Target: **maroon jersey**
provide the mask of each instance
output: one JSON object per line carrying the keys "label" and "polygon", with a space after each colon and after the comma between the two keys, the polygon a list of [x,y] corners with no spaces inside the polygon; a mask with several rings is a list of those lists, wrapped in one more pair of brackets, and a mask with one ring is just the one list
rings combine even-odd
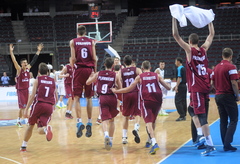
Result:
{"label": "maroon jersey", "polygon": [[197,48],[192,47],[191,50],[191,60],[190,62],[186,61],[187,68],[187,72],[186,70],[188,80],[187,81],[190,91],[193,92],[209,93],[209,77],[207,69],[208,67],[208,61],[205,50],[201,47],[200,50],[195,49]]}
{"label": "maroon jersey", "polygon": [[115,81],[116,73],[111,71],[105,70],[104,71],[100,71],[98,74],[97,81],[97,94],[100,95],[108,95],[113,94],[112,90],[109,88],[113,88],[115,85]]}
{"label": "maroon jersey", "polygon": [[234,92],[232,88],[231,80],[237,80],[239,79],[237,70],[235,66],[228,61],[226,60],[222,60],[214,69],[214,74],[213,72],[212,80],[214,81],[214,85],[216,90],[216,95],[223,94],[234,94]]}
{"label": "maroon jersey", "polygon": [[83,67],[94,67],[93,53],[92,48],[92,39],[90,39],[86,37],[81,37],[73,39],[74,43],[75,53],[76,60],[75,64],[78,66]]}
{"label": "maroon jersey", "polygon": [[162,103],[162,92],[160,86],[158,75],[157,73],[151,72],[145,72],[141,74],[140,75],[141,81],[140,88],[140,92],[141,98],[145,101],[149,101]]}
{"label": "maroon jersey", "polygon": [[24,71],[21,67],[21,70],[19,76],[18,75],[17,80],[16,89],[28,89],[29,87],[29,82],[30,76],[29,69],[27,69]]}
{"label": "maroon jersey", "polygon": [[[123,88],[125,88],[131,85],[134,81],[137,75],[136,72],[136,67],[127,67],[129,68],[125,68],[121,69],[122,85]],[[135,91],[138,91],[137,85],[136,88],[131,92]]]}
{"label": "maroon jersey", "polygon": [[66,65],[67,71],[67,72],[69,75],[69,77],[67,77],[64,79],[64,83],[67,84],[72,83],[73,73],[73,69],[70,65]]}
{"label": "maroon jersey", "polygon": [[46,76],[39,76],[37,78],[38,80],[38,84],[35,98],[35,102],[41,102],[48,103],[54,105],[56,101],[55,92],[55,83],[54,79],[50,78],[52,77]]}

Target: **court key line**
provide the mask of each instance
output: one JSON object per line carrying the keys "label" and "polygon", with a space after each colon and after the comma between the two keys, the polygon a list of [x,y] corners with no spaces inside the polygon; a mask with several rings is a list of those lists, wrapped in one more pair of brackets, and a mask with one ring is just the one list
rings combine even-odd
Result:
{"label": "court key line", "polygon": [[13,162],[17,164],[23,164],[21,163],[16,161],[5,157],[0,156],[0,158]]}

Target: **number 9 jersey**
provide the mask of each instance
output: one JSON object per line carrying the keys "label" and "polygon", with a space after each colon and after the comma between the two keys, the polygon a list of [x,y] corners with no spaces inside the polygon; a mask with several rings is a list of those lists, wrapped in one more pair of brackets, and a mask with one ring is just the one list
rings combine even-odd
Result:
{"label": "number 9 jersey", "polygon": [[115,86],[115,81],[116,73],[112,71],[105,70],[103,71],[99,71],[97,79],[97,94],[100,95],[114,95],[114,94],[110,88],[114,88]]}
{"label": "number 9 jersey", "polygon": [[50,78],[52,77],[44,76],[39,76],[37,77],[38,83],[36,94],[34,103],[35,102],[42,102],[54,105],[56,103],[55,90],[55,83],[54,79]]}
{"label": "number 9 jersey", "polygon": [[200,47],[198,51],[195,47],[191,47],[191,60],[189,63],[186,59],[186,71],[188,88],[189,92],[194,92],[209,93],[210,88],[209,81],[209,76],[207,71],[208,65],[208,61],[206,53],[204,49],[205,48]]}
{"label": "number 9 jersey", "polygon": [[93,45],[93,40],[86,37],[81,37],[73,39],[74,43],[75,53],[76,60],[75,64],[80,67],[94,67],[93,52],[92,43]]}

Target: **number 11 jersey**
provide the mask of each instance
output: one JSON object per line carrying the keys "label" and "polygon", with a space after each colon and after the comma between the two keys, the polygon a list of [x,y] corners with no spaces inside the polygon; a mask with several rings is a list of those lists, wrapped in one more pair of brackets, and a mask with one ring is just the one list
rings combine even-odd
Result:
{"label": "number 11 jersey", "polygon": [[194,92],[209,93],[210,88],[209,87],[209,76],[207,71],[208,65],[208,60],[204,48],[200,47],[198,51],[195,47],[191,47],[191,60],[189,63],[186,59],[186,68],[188,88],[190,92]]}

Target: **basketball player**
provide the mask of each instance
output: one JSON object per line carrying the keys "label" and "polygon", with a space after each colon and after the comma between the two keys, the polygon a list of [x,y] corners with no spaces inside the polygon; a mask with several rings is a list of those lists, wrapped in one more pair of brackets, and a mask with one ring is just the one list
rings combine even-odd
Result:
{"label": "basketball player", "polygon": [[[140,102],[138,94],[138,88],[136,85],[136,88],[132,91],[131,92],[122,94],[123,106],[122,115],[124,116],[123,125],[122,138],[122,142],[123,144],[127,144],[128,143],[127,138],[128,124],[129,118],[130,116],[134,116],[136,121],[134,126],[134,130],[132,132],[135,137],[134,139],[136,143],[140,143],[140,138],[138,133],[140,126],[140,117],[141,113],[140,108]],[[121,77],[122,85],[123,88],[130,86],[131,84],[138,75],[142,73],[141,69],[140,68],[132,67],[132,57],[128,55],[126,55],[123,60],[126,67],[126,68],[121,69],[120,73]]]}
{"label": "basketball player", "polygon": [[73,100],[72,85],[73,70],[71,56],[69,59],[70,64],[68,64],[64,67],[59,76],[60,78],[64,78],[64,82],[65,92],[66,97],[68,100],[67,104],[67,108],[65,116],[66,119],[73,119],[73,116],[71,115],[72,111]]}
{"label": "basketball player", "polygon": [[[209,34],[204,44],[200,47],[198,47],[199,38],[197,34],[194,33],[189,36],[189,44],[183,41],[178,32],[177,24],[175,18],[172,18],[172,28],[173,36],[179,45],[185,50],[187,59],[186,66],[187,79],[188,86],[191,86],[191,94],[193,109],[192,113],[194,113],[193,120],[197,129],[199,133],[203,133],[207,145],[206,147],[206,151],[202,152],[202,155],[208,156],[217,149],[213,146],[213,142],[210,133],[209,124],[208,126],[206,111],[205,106],[205,102],[208,98],[209,91],[210,91],[208,74],[207,71],[208,65],[208,61],[206,53],[212,43],[214,35],[214,27],[212,22],[208,26],[209,30]],[[200,134],[197,140],[197,143],[202,144],[202,138]]]}
{"label": "basketball player", "polygon": [[83,123],[82,124],[81,113],[81,108],[79,99],[82,97],[83,90],[84,88],[84,95],[87,100],[87,108],[88,122],[86,128],[87,129],[86,133],[86,137],[91,137],[92,133],[91,126],[92,128],[92,106],[93,86],[91,85],[86,85],[86,82],[89,77],[94,70],[96,73],[97,65],[97,60],[96,55],[95,44],[93,40],[86,37],[86,27],[84,26],[79,26],[78,29],[78,37],[70,41],[71,56],[72,62],[72,63],[77,65],[76,66],[74,73],[73,80],[73,88],[74,102],[76,111],[77,121],[77,132],[76,134],[78,138],[82,136],[82,131],[85,127]]}
{"label": "basketball player", "polygon": [[162,103],[162,92],[160,86],[161,83],[167,90],[171,89],[170,85],[165,82],[161,76],[156,73],[152,72],[150,72],[151,68],[151,65],[149,61],[144,61],[142,64],[142,68],[143,72],[135,78],[134,82],[128,87],[117,90],[113,88],[112,91],[115,93],[127,93],[135,89],[135,88],[139,83],[140,85],[140,95],[143,102],[142,112],[143,118],[146,124],[147,132],[148,134],[151,139],[152,145],[150,152],[148,152],[152,155],[155,154],[159,147],[156,141],[154,132],[155,126],[155,122]]}
{"label": "basketball player", "polygon": [[112,71],[112,66],[114,62],[113,59],[109,57],[105,59],[105,70],[96,73],[92,73],[92,74],[87,81],[86,84],[89,85],[94,82],[97,82],[97,93],[99,96],[99,102],[101,114],[103,133],[104,131],[104,136],[105,146],[106,150],[110,150],[112,146],[113,135],[114,133],[115,127],[114,122],[114,118],[119,112],[117,109],[117,98],[110,88],[112,88],[116,86],[121,89],[121,83],[119,78],[120,77],[116,75],[116,73]]}
{"label": "basketball player", "polygon": [[[55,87],[55,80],[48,76],[48,66],[44,63],[40,63],[39,66],[39,75],[34,82],[33,87],[32,93],[29,99],[26,107],[24,111],[24,117],[27,118],[29,117],[29,125],[26,130],[21,148],[20,149],[21,152],[25,152],[27,147],[27,144],[32,135],[32,132],[35,124],[37,124],[38,128],[38,133],[41,134],[45,134],[46,136],[47,141],[51,141],[53,135],[52,132],[52,127],[48,124],[51,118],[52,113],[54,109],[54,106],[56,102],[57,94]],[[28,109],[32,104],[32,108],[30,112],[30,116],[28,116]]]}
{"label": "basketball player", "polygon": [[[10,44],[9,47],[10,54],[15,68],[17,72],[16,75],[16,81],[17,81],[16,85],[17,93],[18,97],[19,113],[16,126],[17,125],[18,127],[22,127],[21,121],[22,115],[23,117],[23,112],[26,106],[28,100],[29,94],[29,90],[28,92],[29,87],[29,83],[30,75],[29,73],[30,69],[37,60],[40,53],[43,48],[43,44],[39,44],[37,47],[37,51],[32,60],[30,64],[28,64],[27,59],[23,58],[20,61],[20,66],[17,62],[13,52],[14,51],[14,47],[13,44]],[[25,119],[25,123],[27,123],[27,119]]]}
{"label": "basketball player", "polygon": [[55,74],[55,79],[57,87],[57,89],[59,97],[59,101],[57,103],[56,107],[60,109],[61,108],[65,108],[66,106],[63,101],[63,97],[66,95],[64,83],[64,78],[60,76],[61,73],[64,67],[64,65],[60,65],[59,70],[60,71],[56,71]]}
{"label": "basketball player", "polygon": [[[159,64],[159,69],[158,67],[155,71],[155,73],[159,74],[164,80],[165,71],[164,69],[165,67],[165,61],[160,61]],[[161,86],[161,88],[163,96],[163,102],[166,96],[167,96],[167,92],[168,92],[166,88],[165,90],[165,88]],[[162,107],[160,111],[159,110],[159,115],[162,116],[167,116],[169,115]]]}
{"label": "basketball player", "polygon": [[224,48],[222,53],[222,57],[223,59],[214,69],[213,77],[212,78],[214,86],[216,90],[216,94],[215,98],[219,113],[220,119],[220,130],[222,142],[224,146],[224,148],[223,146],[224,151],[235,151],[238,149],[236,148],[231,145],[238,122],[238,106],[236,102],[240,100],[237,80],[239,79],[238,74],[236,67],[231,63],[232,61],[233,53],[232,49],[228,48]]}

